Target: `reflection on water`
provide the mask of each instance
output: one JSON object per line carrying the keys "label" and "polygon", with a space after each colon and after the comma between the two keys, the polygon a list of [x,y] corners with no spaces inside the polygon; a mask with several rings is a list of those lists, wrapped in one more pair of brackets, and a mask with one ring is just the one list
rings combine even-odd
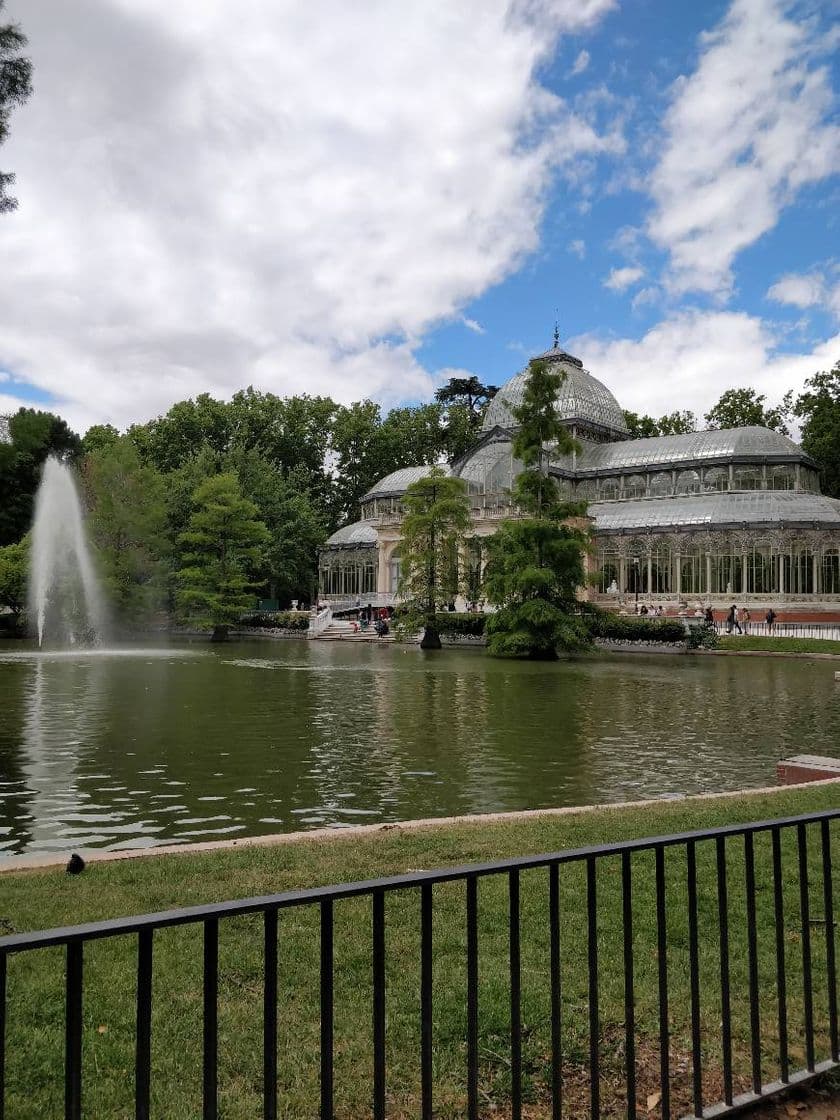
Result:
{"label": "reflection on water", "polygon": [[777,759],[800,750],[835,755],[840,699],[826,664],[777,660],[643,657],[541,665],[492,661],[476,650],[426,655],[415,649],[292,641],[185,650],[103,651],[41,656],[12,645],[0,653],[0,852],[135,847],[295,829],[678,794],[772,783]]}

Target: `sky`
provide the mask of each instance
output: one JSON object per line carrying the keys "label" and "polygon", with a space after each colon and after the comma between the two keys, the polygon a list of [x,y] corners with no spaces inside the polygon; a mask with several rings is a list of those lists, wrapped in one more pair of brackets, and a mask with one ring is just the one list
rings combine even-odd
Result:
{"label": "sky", "polygon": [[368,397],[388,406],[425,401],[450,376],[471,374],[500,385],[549,344],[557,320],[563,344],[629,409],[656,414],[687,408],[702,416],[727,388],[752,386],[773,402],[840,358],[840,0],[696,0],[317,0],[178,0],[8,0],[3,17],[21,23],[34,65],[35,95],[14,113],[0,168],[17,173],[18,211],[0,217],[0,414],[26,404],[56,410],[82,432],[92,423],[141,423],[200,391],[226,398],[247,385],[277,393],[328,394],[345,403]]}

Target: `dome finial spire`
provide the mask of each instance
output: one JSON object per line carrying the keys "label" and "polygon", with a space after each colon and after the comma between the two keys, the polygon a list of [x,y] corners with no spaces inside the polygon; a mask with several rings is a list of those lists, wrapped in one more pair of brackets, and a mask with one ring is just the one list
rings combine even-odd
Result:
{"label": "dome finial spire", "polygon": [[559,342],[560,338],[559,331],[559,324],[557,320],[555,320],[553,339],[553,349],[557,350],[559,347]]}

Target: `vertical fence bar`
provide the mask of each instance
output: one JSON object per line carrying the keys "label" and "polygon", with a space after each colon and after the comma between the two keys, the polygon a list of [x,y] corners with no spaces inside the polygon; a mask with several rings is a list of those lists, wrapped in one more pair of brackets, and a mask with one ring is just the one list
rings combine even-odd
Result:
{"label": "vertical fence bar", "polygon": [[218,919],[209,919],[204,922],[203,958],[203,1120],[216,1120],[218,1113]]}
{"label": "vertical fence bar", "polygon": [[559,865],[555,863],[549,866],[549,917],[550,951],[551,1013],[551,1076],[552,1098],[552,1120],[561,1120],[562,1112],[562,1074],[561,967],[560,932]]}
{"label": "vertical fence bar", "polygon": [[780,1079],[784,1082],[789,1081],[789,1065],[787,1019],[785,934],[783,887],[780,827],[772,827],[771,833],[774,899],[774,915],[776,958],[776,975],[778,1018],[779,1057]]}
{"label": "vertical fence bar", "polygon": [[5,952],[0,952],[0,1120],[5,1120],[5,1055],[7,1000],[7,956]]}
{"label": "vertical fence bar", "polygon": [[826,959],[829,1017],[830,1055],[834,1061],[838,1061],[838,1022],[835,944],[831,846],[830,822],[827,818],[821,821],[821,833],[824,897],[824,905],[826,940]]}
{"label": "vertical fence bar", "polygon": [[661,1104],[661,1120],[670,1120],[670,1046],[668,992],[667,918],[666,911],[665,880],[665,847],[657,846],[655,852],[658,978],[659,1010]]}
{"label": "vertical fence bar", "polygon": [[384,891],[376,890],[372,896],[372,950],[373,1012],[374,1081],[373,1094],[373,1110],[374,1120],[385,1120],[385,1104],[386,1086],[385,1063],[385,899]]}
{"label": "vertical fence bar", "polygon": [[815,1062],[813,1010],[812,968],[810,932],[810,911],[807,842],[806,826],[800,822],[797,826],[797,840],[800,887],[800,909],[802,929],[801,937],[802,955],[803,997],[806,1061],[807,1070],[813,1071]]}
{"label": "vertical fence bar", "polygon": [[689,962],[692,1057],[693,1108],[695,1117],[703,1117],[703,1097],[700,999],[698,913],[696,863],[696,841],[690,840],[687,844],[687,883],[688,907]]}
{"label": "vertical fence bar", "polygon": [[510,993],[511,1105],[512,1120],[521,1120],[522,1092],[521,968],[520,937],[520,879],[518,870],[511,870],[508,877],[509,893],[509,947]]}
{"label": "vertical fence bar", "polygon": [[468,1120],[477,1120],[478,1116],[478,940],[477,917],[477,878],[471,875],[467,880],[467,1058]]}
{"label": "vertical fence bar", "polygon": [[77,940],[67,942],[66,959],[65,1053],[65,1120],[81,1120],[82,1060],[82,997],[83,975],[83,943]]}
{"label": "vertical fence bar", "polygon": [[590,1108],[591,1120],[600,1120],[600,1086],[599,1041],[600,1028],[599,1015],[597,920],[597,865],[595,856],[588,856],[586,862],[586,889],[588,925],[588,985],[589,1019]]}
{"label": "vertical fence bar", "polygon": [[139,931],[137,950],[137,995],[136,1018],[135,1067],[135,1120],[149,1120],[150,1110],[151,1025],[153,960],[153,932],[150,928]]}
{"label": "vertical fence bar", "polygon": [[625,1060],[626,1064],[627,1114],[628,1120],[635,1120],[636,1114],[635,1026],[634,962],[633,943],[632,874],[631,853],[624,851],[621,857],[622,885],[624,989],[625,1009]]}
{"label": "vertical fence bar", "polygon": [[321,1103],[320,1110],[321,1120],[333,1120],[333,1061],[334,979],[333,922],[333,899],[327,898],[320,903],[320,1041],[321,1048],[320,1059],[320,1087]]}
{"label": "vertical fence bar", "polygon": [[754,838],[752,832],[744,834],[745,881],[748,959],[748,983],[750,1010],[751,1064],[753,1092],[760,1095],[762,1090],[760,1021],[757,945],[754,846]]}
{"label": "vertical fence bar", "polygon": [[719,835],[716,839],[716,852],[720,949],[721,1024],[724,1095],[725,1104],[732,1106],[733,1100],[730,981],[729,956],[728,907],[727,873],[725,837]]}
{"label": "vertical fence bar", "polygon": [[263,1108],[264,1120],[277,1120],[277,1059],[278,1025],[277,1009],[278,997],[278,910],[271,909],[264,912],[264,976],[263,999]]}
{"label": "vertical fence bar", "polygon": [[432,885],[424,882],[421,888],[421,1067],[422,1120],[432,1120],[433,1115],[432,1094],[432,1054],[433,976],[432,969],[433,955],[432,930],[433,904]]}

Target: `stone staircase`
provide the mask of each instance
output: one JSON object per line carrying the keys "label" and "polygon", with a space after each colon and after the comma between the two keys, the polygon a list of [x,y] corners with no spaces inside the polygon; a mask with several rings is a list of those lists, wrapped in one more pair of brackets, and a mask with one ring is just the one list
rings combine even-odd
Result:
{"label": "stone staircase", "polygon": [[330,624],[315,640],[324,641],[368,642],[385,643],[391,643],[395,640],[392,634],[379,638],[372,626],[365,630],[354,628],[352,623],[341,620],[333,620]]}

